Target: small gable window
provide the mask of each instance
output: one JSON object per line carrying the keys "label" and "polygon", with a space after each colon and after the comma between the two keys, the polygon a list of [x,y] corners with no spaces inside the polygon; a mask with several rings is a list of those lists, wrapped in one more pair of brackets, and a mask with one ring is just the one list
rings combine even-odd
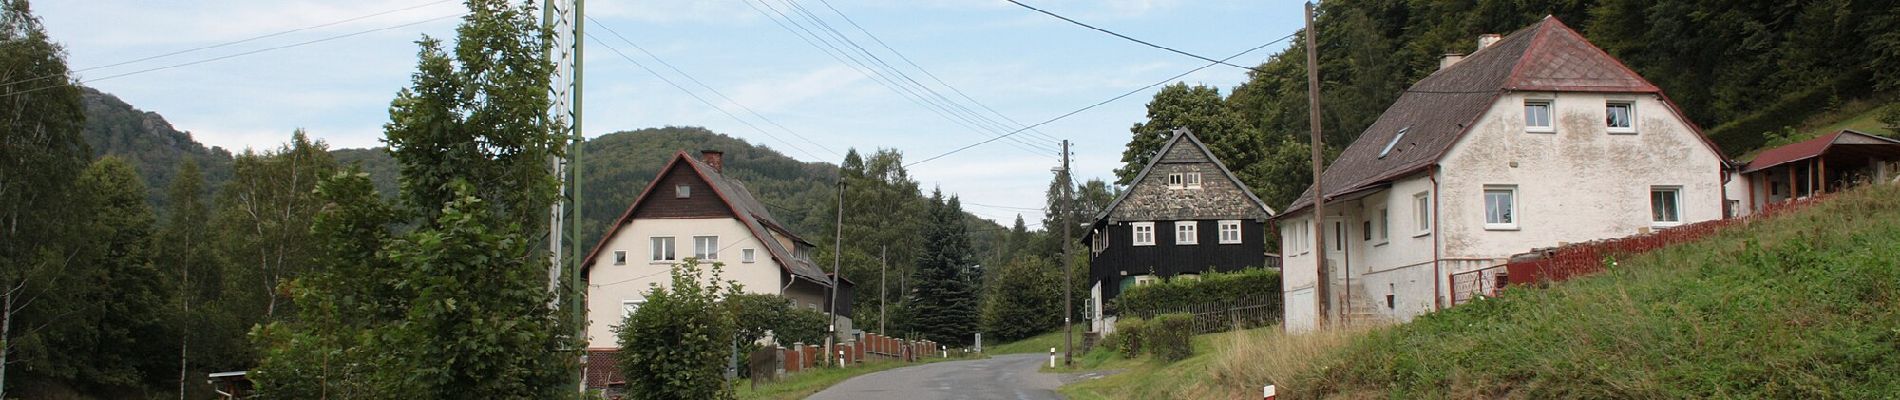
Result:
{"label": "small gable window", "polygon": [[1394,137],[1380,152],[1378,158],[1384,159],[1403,139],[1411,126],[1407,126],[1407,127],[1400,129]]}
{"label": "small gable window", "polygon": [[741,249],[741,262],[746,263],[752,263],[756,261],[756,250],[751,248]]}
{"label": "small gable window", "polygon": [[1201,188],[1201,174],[1198,172],[1192,172],[1190,173],[1185,173],[1183,179],[1184,187],[1191,189],[1197,189]]}
{"label": "small gable window", "polygon": [[614,265],[625,265],[627,260],[627,256],[626,251],[622,250],[616,250],[613,255]]}
{"label": "small gable window", "polygon": [[1525,123],[1527,132],[1542,133],[1552,133],[1554,130],[1551,120],[1551,101],[1547,100],[1526,100],[1524,104]]}
{"label": "small gable window", "polygon": [[1633,102],[1623,102],[1611,101],[1606,104],[1606,127],[1610,133],[1635,133],[1635,129],[1633,124],[1634,114]]}
{"label": "small gable window", "polygon": [[1172,189],[1179,189],[1184,187],[1184,175],[1180,173],[1169,173],[1167,180],[1167,186]]}
{"label": "small gable window", "polygon": [[651,237],[652,247],[652,261],[672,261],[677,260],[674,246],[675,242],[675,238],[671,237]]}
{"label": "small gable window", "polygon": [[683,184],[676,186],[675,190],[676,198],[690,198],[691,194],[691,186]]}

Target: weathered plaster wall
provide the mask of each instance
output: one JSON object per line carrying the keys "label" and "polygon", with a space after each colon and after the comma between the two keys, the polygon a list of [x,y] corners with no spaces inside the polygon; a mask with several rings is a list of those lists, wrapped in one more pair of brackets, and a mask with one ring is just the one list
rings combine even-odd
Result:
{"label": "weathered plaster wall", "polygon": [[[1502,97],[1443,158],[1439,186],[1441,258],[1500,258],[1559,243],[1627,236],[1658,225],[1651,222],[1649,190],[1658,185],[1680,186],[1682,224],[1721,218],[1721,159],[1656,96],[1582,93],[1512,93]],[[1483,191],[1487,185],[1515,185],[1517,189],[1517,230],[1486,230]],[[1553,100],[1555,133],[1526,133],[1523,122],[1523,102],[1527,97]],[[1609,134],[1604,126],[1605,101],[1634,101],[1636,134]]]}

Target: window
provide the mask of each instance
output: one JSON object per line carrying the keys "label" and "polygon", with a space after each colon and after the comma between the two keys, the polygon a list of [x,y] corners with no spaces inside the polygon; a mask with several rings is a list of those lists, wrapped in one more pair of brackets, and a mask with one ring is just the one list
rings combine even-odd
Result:
{"label": "window", "polygon": [[1135,246],[1151,246],[1155,244],[1154,222],[1136,222],[1131,224],[1132,236],[1131,244]]}
{"label": "window", "polygon": [[1483,195],[1486,213],[1485,224],[1485,229],[1517,229],[1517,223],[1515,216],[1515,186],[1486,186]]}
{"label": "window", "polygon": [[1371,241],[1373,238],[1373,223],[1370,219],[1362,220],[1362,231],[1363,241]]}
{"label": "window", "polygon": [[626,251],[622,250],[616,250],[613,254],[614,265],[625,265],[627,257]]}
{"label": "window", "polygon": [[1608,102],[1606,105],[1606,125],[1610,133],[1635,133],[1633,122],[1634,118],[1633,111],[1633,103],[1627,102]]}
{"label": "window", "polygon": [[673,237],[651,237],[652,247],[652,261],[672,261],[677,259],[675,253]]}
{"label": "window", "polygon": [[746,263],[752,263],[756,261],[756,253],[755,249],[750,248],[746,248],[741,250],[742,254],[741,262]]}
{"label": "window", "polygon": [[1410,126],[1403,128],[1401,128],[1390,142],[1380,151],[1378,158],[1383,159],[1399,144],[1409,130]]}
{"label": "window", "polygon": [[632,315],[643,305],[644,301],[636,300],[623,300],[622,304],[623,306],[623,318]]}
{"label": "window", "polygon": [[690,198],[691,192],[691,186],[683,184],[676,186],[676,198]]}
{"label": "window", "polygon": [[1680,187],[1670,186],[1651,187],[1650,198],[1653,222],[1658,225],[1673,225],[1681,222],[1679,211],[1679,201]]}
{"label": "window", "polygon": [[1184,187],[1184,176],[1180,173],[1170,173],[1168,176],[1168,180],[1167,185],[1171,188],[1178,189]]}
{"label": "window", "polygon": [[1175,244],[1180,245],[1193,245],[1198,243],[1198,221],[1178,221],[1174,223],[1175,231]]}
{"label": "window", "polygon": [[703,260],[714,260],[718,259],[718,236],[694,236],[695,248],[694,257]]}
{"label": "window", "polygon": [[1186,188],[1195,189],[1201,188],[1201,174],[1197,172],[1190,173],[1185,173],[1183,183]]}
{"label": "window", "polygon": [[1345,239],[1347,235],[1346,223],[1343,219],[1332,221],[1335,225],[1333,228],[1334,238],[1331,238],[1329,243],[1334,247],[1331,251],[1343,251]]}
{"label": "window", "polygon": [[1525,123],[1527,132],[1550,133],[1554,131],[1551,121],[1551,101],[1547,100],[1526,100],[1524,104],[1525,106]]}
{"label": "window", "polygon": [[1219,244],[1237,244],[1242,243],[1241,228],[1241,224],[1239,220],[1222,220],[1217,222],[1219,234]]}
{"label": "window", "polygon": [[1416,236],[1420,236],[1430,233],[1431,227],[1431,210],[1428,192],[1419,192],[1413,196]]}
{"label": "window", "polygon": [[1390,222],[1388,209],[1383,207],[1378,210],[1378,237],[1380,244],[1389,241],[1389,228]]}
{"label": "window", "polygon": [[1092,249],[1096,252],[1104,251],[1108,245],[1108,236],[1104,231],[1098,230],[1093,232]]}

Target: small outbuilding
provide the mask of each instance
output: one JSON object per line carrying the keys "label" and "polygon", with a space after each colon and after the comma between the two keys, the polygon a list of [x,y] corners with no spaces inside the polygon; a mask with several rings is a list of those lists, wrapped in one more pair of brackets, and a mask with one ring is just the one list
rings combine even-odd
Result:
{"label": "small outbuilding", "polygon": [[1740,178],[1732,181],[1731,188],[1741,191],[1739,196],[1731,196],[1732,200],[1744,202],[1745,207],[1736,207],[1732,211],[1738,215],[1752,214],[1769,205],[1841,190],[1845,188],[1870,182],[1886,182],[1900,176],[1900,140],[1893,139],[1851,130],[1843,130],[1812,139],[1767,150],[1751,160],[1740,171]]}

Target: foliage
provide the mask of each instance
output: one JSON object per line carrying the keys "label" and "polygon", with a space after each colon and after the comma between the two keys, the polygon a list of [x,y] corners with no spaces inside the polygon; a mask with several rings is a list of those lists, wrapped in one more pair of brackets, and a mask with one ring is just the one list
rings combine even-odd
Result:
{"label": "foliage", "polygon": [[1193,316],[1183,313],[1171,313],[1157,316],[1147,322],[1142,335],[1143,344],[1147,351],[1155,356],[1157,360],[1168,362],[1179,361],[1187,358],[1193,354],[1190,339],[1194,336],[1193,323]]}
{"label": "foliage", "polygon": [[1135,177],[1156,156],[1162,145],[1173,137],[1172,129],[1183,128],[1189,130],[1208,145],[1217,158],[1229,165],[1251,165],[1260,161],[1263,145],[1256,130],[1248,129],[1248,123],[1241,119],[1243,115],[1226,106],[1219,89],[1202,85],[1188,86],[1182,82],[1164,87],[1157,92],[1147,106],[1147,120],[1136,124],[1130,129],[1133,137],[1122,156],[1123,165],[1115,170],[1118,185],[1130,185]]}
{"label": "foliage", "polygon": [[723,309],[718,299],[738,292],[733,283],[718,281],[722,264],[713,263],[708,270],[702,270],[694,258],[672,268],[671,286],[655,285],[645,296],[646,303],[624,320],[616,329],[620,349],[618,366],[628,385],[627,394],[635,399],[702,399],[731,398],[733,394],[727,389],[723,374],[736,343],[734,314]]}
{"label": "foliage", "polygon": [[1113,349],[1124,357],[1131,358],[1139,356],[1144,348],[1148,323],[1142,318],[1131,316],[1117,318],[1114,332],[1103,340],[1107,347]]}
{"label": "foliage", "polygon": [[210,388],[196,377],[208,372],[235,370],[248,367],[249,355],[244,352],[248,348],[243,337],[246,327],[235,324],[231,314],[217,305],[225,284],[226,264],[217,251],[213,230],[205,229],[210,223],[210,212],[202,198],[204,179],[195,161],[187,159],[178,168],[167,191],[167,205],[173,209],[165,213],[156,235],[154,263],[162,269],[170,283],[174,304],[169,306],[171,327],[178,335],[179,390],[194,394],[211,395]]}
{"label": "foliage", "polygon": [[79,178],[74,187],[85,195],[77,206],[87,215],[79,227],[86,242],[60,277],[67,303],[55,322],[46,327],[40,340],[46,352],[24,360],[28,371],[40,371],[81,383],[126,389],[141,387],[167,375],[169,346],[142,346],[175,337],[165,317],[171,303],[164,276],[152,262],[152,229],[155,218],[145,199],[146,189],[128,163],[113,156],[94,162]]}
{"label": "foliage", "polygon": [[974,287],[980,278],[974,276],[968,235],[959,200],[953,196],[946,200],[940,191],[935,191],[931,199],[930,218],[924,230],[922,253],[918,256],[914,290],[910,295],[911,327],[925,339],[948,345],[965,345],[971,343],[979,325],[978,295]]}
{"label": "foliage", "polygon": [[253,330],[252,337],[260,350],[259,363],[251,379],[258,383],[258,393],[265,398],[320,398],[332,395],[341,398],[374,398],[378,392],[373,367],[379,349],[373,347],[374,329],[403,315],[405,291],[396,286],[397,266],[376,254],[393,236],[389,227],[398,220],[394,210],[380,200],[366,173],[353,169],[321,181],[314,194],[325,204],[312,225],[312,239],[318,244],[320,267],[316,272],[295,279],[283,285],[296,305],[297,319],[269,321]]}
{"label": "foliage", "polygon": [[219,212],[214,223],[222,233],[218,241],[223,247],[222,252],[235,266],[229,277],[229,289],[223,305],[239,318],[239,325],[248,326],[295,313],[278,310],[287,302],[286,293],[278,290],[280,284],[310,272],[315,266],[314,260],[320,251],[306,223],[315,217],[323,203],[313,195],[320,181],[336,174],[336,164],[322,141],[311,141],[301,129],[293,133],[289,142],[272,151],[261,153],[247,150],[234,160],[232,178],[224,185],[217,200]]}
{"label": "foliage", "polygon": [[739,293],[728,296],[723,300],[735,317],[737,342],[744,346],[750,346],[769,336],[779,345],[788,346],[794,343],[818,343],[823,341],[828,326],[826,315],[817,311],[793,307],[791,299],[773,294]]}
{"label": "foliage", "polygon": [[1062,274],[1059,267],[1040,257],[1022,256],[991,273],[992,283],[985,287],[981,313],[981,325],[989,338],[995,341],[1013,341],[1037,335],[1059,327],[1062,321]]}
{"label": "foliage", "polygon": [[1177,278],[1155,284],[1134,287],[1124,291],[1114,300],[1112,305],[1120,315],[1152,315],[1186,310],[1190,307],[1202,305],[1232,305],[1264,300],[1272,303],[1268,308],[1278,310],[1279,295],[1269,292],[1262,292],[1261,288],[1278,288],[1281,284],[1281,276],[1278,270],[1259,268],[1248,268],[1239,271],[1229,272],[1210,271],[1194,279]]}

